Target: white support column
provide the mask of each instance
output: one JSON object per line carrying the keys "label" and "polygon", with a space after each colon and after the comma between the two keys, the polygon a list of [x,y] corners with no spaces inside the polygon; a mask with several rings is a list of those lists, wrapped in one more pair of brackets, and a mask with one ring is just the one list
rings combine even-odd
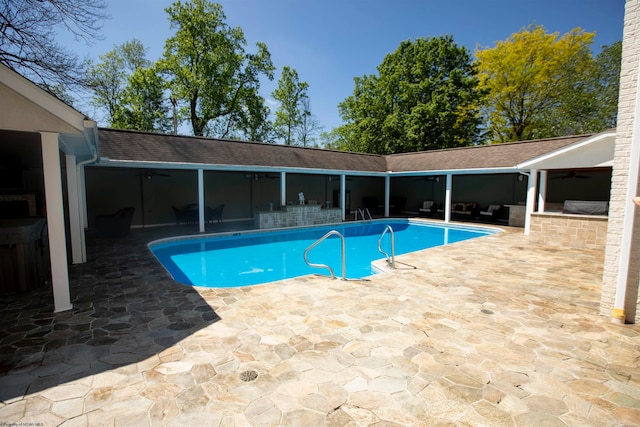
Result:
{"label": "white support column", "polygon": [[390,176],[386,174],[385,179],[385,192],[384,211],[384,215],[385,217],[389,217],[390,211]]}
{"label": "white support column", "polygon": [[198,204],[199,232],[205,232],[205,218],[204,211],[205,213],[204,182],[204,172],[201,168],[197,170],[198,184]]}
{"label": "white support column", "polygon": [[537,176],[537,170],[532,169],[529,174],[528,179],[528,183],[526,201],[525,213],[525,217],[524,234],[529,236],[530,232],[531,215],[534,210],[535,206],[536,198]]}
{"label": "white support column", "polygon": [[48,231],[51,268],[51,275],[55,312],[61,312],[72,308],[70,297],[69,285],[64,210],[58,133],[41,132],[41,141],[45,193],[46,215]]}
{"label": "white support column", "polygon": [[80,209],[79,189],[78,178],[76,163],[76,156],[69,154],[65,154],[66,168],[69,213],[70,237],[71,244],[72,264],[84,263],[83,254],[83,242],[84,230],[80,218],[81,214]]}
{"label": "white support column", "polygon": [[[624,209],[618,271],[613,311],[612,316],[612,321],[616,323],[622,324],[626,323],[627,317],[626,311],[627,299],[627,291],[630,279],[629,275],[631,259],[633,255],[632,251],[635,223],[636,219],[635,208],[632,198],[638,195],[638,181],[640,177],[640,75],[639,72],[636,86],[637,90],[635,99],[634,116],[631,138],[631,147],[628,162],[628,173],[626,194],[624,202]],[[632,279],[631,286],[635,287],[639,285],[637,276]]]}
{"label": "white support column", "polygon": [[286,206],[287,203],[286,198],[286,172],[281,172],[280,175],[280,206]]}
{"label": "white support column", "polygon": [[545,209],[547,189],[548,173],[545,169],[540,172],[540,179],[539,188],[538,201],[537,212],[544,212]]}
{"label": "white support column", "polygon": [[445,196],[444,217],[444,221],[449,223],[451,219],[451,215],[452,183],[452,177],[451,173],[446,175],[445,192]]}
{"label": "white support column", "polygon": [[340,178],[340,203],[342,214],[342,221],[346,220],[346,205],[345,207],[346,199],[346,175],[341,173]]}

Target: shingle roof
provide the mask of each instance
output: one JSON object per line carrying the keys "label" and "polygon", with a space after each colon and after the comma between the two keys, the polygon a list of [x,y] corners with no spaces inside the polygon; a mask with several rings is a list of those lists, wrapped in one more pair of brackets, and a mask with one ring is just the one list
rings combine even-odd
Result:
{"label": "shingle roof", "polygon": [[488,145],[409,153],[391,155],[387,156],[387,169],[396,172],[440,170],[490,169],[514,167],[518,164],[584,139],[590,135],[582,135],[556,138]]}
{"label": "shingle roof", "polygon": [[585,139],[590,135],[572,136],[539,140],[399,154],[385,156],[271,144],[152,133],[145,132],[99,128],[100,157],[113,161],[154,162],[160,163],[223,166],[294,168],[383,173],[387,171],[398,172],[512,168],[518,164]]}
{"label": "shingle roof", "polygon": [[100,156],[109,160],[221,165],[230,166],[234,165],[264,167],[324,169],[341,171],[384,172],[386,167],[385,160],[383,156],[262,143],[258,143],[187,136],[181,136],[100,128],[99,132],[100,144]]}

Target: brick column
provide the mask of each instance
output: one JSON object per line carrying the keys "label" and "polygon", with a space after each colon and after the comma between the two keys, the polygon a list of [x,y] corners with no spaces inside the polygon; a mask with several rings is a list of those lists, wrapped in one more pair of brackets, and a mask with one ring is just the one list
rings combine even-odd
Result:
{"label": "brick column", "polygon": [[[632,209],[630,198],[636,195],[630,193],[629,178],[637,179],[637,176],[629,176],[632,144],[640,144],[640,128],[635,122],[635,116],[640,109],[640,94],[638,90],[638,73],[640,62],[640,0],[627,0],[625,10],[618,118],[611,190],[610,206],[600,311],[604,316],[625,316],[628,323],[635,323],[638,317],[640,302],[638,295],[638,288],[640,273],[640,221],[638,221],[638,209]],[[624,306],[618,308],[614,314],[616,296],[621,286],[625,292]],[[628,243],[631,236],[624,236],[623,233],[631,233],[636,237],[631,240],[630,254],[622,250],[624,238]],[[625,214],[634,215],[631,219],[631,226],[625,230]],[[621,274],[621,262],[623,270],[628,269],[628,274]],[[625,314],[619,312],[623,308]]]}

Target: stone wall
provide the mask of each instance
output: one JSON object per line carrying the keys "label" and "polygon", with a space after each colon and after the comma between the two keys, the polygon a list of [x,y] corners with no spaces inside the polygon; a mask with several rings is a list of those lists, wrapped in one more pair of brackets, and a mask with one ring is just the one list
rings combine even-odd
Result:
{"label": "stone wall", "polygon": [[553,246],[562,246],[574,248],[604,250],[606,243],[608,218],[601,216],[575,215],[556,213],[532,213],[530,229],[530,240]]}
{"label": "stone wall", "polygon": [[[624,218],[630,198],[635,194],[628,194],[629,170],[634,133],[635,111],[639,103],[638,92],[638,69],[640,58],[640,0],[627,0],[625,7],[625,20],[624,24],[619,103],[618,104],[618,121],[616,131],[616,141],[612,179],[608,230],[605,257],[600,313],[610,317],[613,311],[621,259],[621,250]],[[625,306],[627,321],[635,323],[640,306],[638,295],[638,287],[639,257],[635,256],[630,260],[627,281],[627,299]],[[640,223],[636,209],[633,232],[636,236],[640,236]],[[634,243],[632,251],[637,250],[638,243]],[[636,134],[635,139],[640,137]]]}
{"label": "stone wall", "polygon": [[254,219],[255,227],[261,229],[301,226],[314,225],[330,223],[338,223],[342,221],[342,213],[341,209],[322,209],[320,205],[292,205],[286,207],[286,210],[264,211],[256,212]]}

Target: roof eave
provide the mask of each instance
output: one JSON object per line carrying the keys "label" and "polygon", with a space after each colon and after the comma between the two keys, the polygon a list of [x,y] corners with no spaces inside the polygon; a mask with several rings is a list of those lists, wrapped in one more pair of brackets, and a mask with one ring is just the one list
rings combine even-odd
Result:
{"label": "roof eave", "polygon": [[12,90],[33,103],[39,106],[60,120],[66,123],[80,132],[84,131],[84,126],[85,116],[62,101],[47,92],[35,84],[19,74],[0,63],[0,83],[5,85]]}
{"label": "roof eave", "polygon": [[109,167],[120,167],[150,169],[167,169],[190,170],[199,170],[197,169],[234,172],[268,172],[272,173],[277,172],[314,174],[333,175],[372,176],[385,176],[386,172],[331,169],[297,167],[275,166],[241,165],[197,163],[160,162],[154,161],[121,160],[112,159],[105,157],[101,157],[99,162],[95,165]]}
{"label": "roof eave", "polygon": [[485,174],[518,173],[518,168],[514,166],[515,167],[483,168],[457,169],[429,170],[407,171],[388,171],[387,174],[398,177],[407,176],[444,175],[464,175]]}
{"label": "roof eave", "polygon": [[[558,169],[558,160],[584,149],[589,146],[598,145],[602,146],[598,155],[590,158],[586,156],[580,156],[580,162],[567,162],[565,168],[592,167],[607,167],[613,165],[613,156],[616,133],[616,129],[611,129],[589,137],[583,140],[518,164],[516,168],[522,170],[531,170]],[[590,151],[595,152],[595,150]]]}

